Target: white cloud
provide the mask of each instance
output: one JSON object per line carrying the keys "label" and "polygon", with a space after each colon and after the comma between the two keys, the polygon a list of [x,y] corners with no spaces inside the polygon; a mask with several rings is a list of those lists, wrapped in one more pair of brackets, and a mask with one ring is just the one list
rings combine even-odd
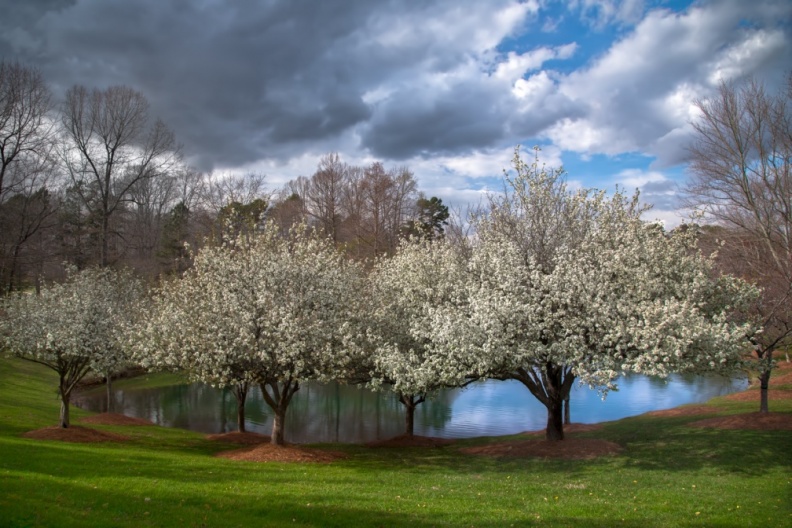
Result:
{"label": "white cloud", "polygon": [[631,24],[637,22],[643,13],[644,9],[644,4],[643,0],[578,0],[568,3],[571,10],[579,10],[581,18],[586,22],[597,28],[602,28],[610,23]]}
{"label": "white cloud", "polygon": [[568,59],[573,56],[578,47],[575,42],[556,47],[540,47],[521,54],[516,53],[512,51],[508,53],[505,60],[499,63],[494,74],[495,78],[508,80],[510,82],[519,81],[527,72],[541,68],[545,62],[554,59]]}
{"label": "white cloud", "polygon": [[[466,178],[499,178],[503,175],[503,171],[510,169],[516,145],[503,148],[475,151],[465,155],[442,156],[424,160],[420,159],[411,160],[409,164],[417,173],[446,175],[452,174]],[[556,146],[543,146],[539,154],[539,163],[552,167],[558,167],[562,166],[561,151]],[[521,155],[528,163],[533,161],[534,152],[531,146],[522,146]]]}
{"label": "white cloud", "polygon": [[544,70],[526,79],[517,79],[514,84],[512,91],[515,97],[523,103],[522,108],[524,112],[528,107],[540,104],[555,92],[556,88],[556,84]]}
{"label": "white cloud", "polygon": [[364,92],[361,96],[362,100],[367,104],[371,105],[375,105],[380,102],[386,100],[394,91],[393,89],[385,86],[378,86],[371,90]]}
{"label": "white cloud", "polygon": [[549,127],[545,134],[553,143],[562,149],[580,153],[585,157],[592,154],[599,153],[610,155],[615,155],[626,152],[638,151],[638,145],[632,137],[611,126],[608,122],[599,121],[594,115],[590,117],[576,119],[564,118]]}
{"label": "white cloud", "polygon": [[505,61],[499,63],[494,74],[496,78],[512,81],[519,79],[527,72],[539,68],[548,60],[554,58],[555,54],[553,49],[548,47],[541,47],[522,54],[518,54],[512,51],[508,53]]}
{"label": "white cloud", "polygon": [[782,30],[758,30],[745,36],[745,39],[724,51],[713,63],[707,79],[711,87],[723,81],[727,82],[744,76],[751,73],[774,58],[779,52],[783,52],[786,47],[790,45],[787,37]]}
{"label": "white cloud", "polygon": [[642,219],[648,222],[654,222],[656,221],[662,223],[666,230],[671,230],[686,222],[687,217],[683,212],[676,210],[665,210],[657,208],[653,208],[642,215]]}
{"label": "white cloud", "polygon": [[[694,6],[681,13],[664,10],[652,10],[637,25],[635,29],[616,42],[601,56],[586,67],[557,80],[559,92],[581,109],[582,115],[575,117],[566,116],[549,125],[543,134],[562,148],[588,155],[600,153],[610,155],[634,151],[658,157],[660,167],[684,160],[684,144],[690,135],[689,122],[696,117],[692,101],[706,96],[715,85],[713,80],[752,74],[779,68],[785,61],[788,68],[791,46],[789,34],[779,29],[761,29],[746,20],[767,22],[782,13],[792,14],[792,7],[782,8],[780,3],[772,2],[756,7],[744,2],[713,2]],[[598,2],[599,10],[615,15],[617,6],[612,2]]]}
{"label": "white cloud", "polygon": [[394,17],[392,12],[384,10],[384,16],[374,20],[370,27],[370,34],[378,44],[395,49],[410,47],[415,43],[433,41],[437,45],[478,52],[482,50],[492,50],[507,36],[517,30],[529,15],[537,13],[539,8],[538,1],[516,2],[508,0],[495,0],[491,2],[479,2],[462,5],[455,3],[430,4],[425,8],[405,13],[405,16]]}
{"label": "white cloud", "polygon": [[662,173],[655,171],[649,171],[649,172],[638,169],[625,169],[618,174],[615,179],[618,184],[629,189],[633,189],[642,187],[648,183],[662,182],[669,181]]}

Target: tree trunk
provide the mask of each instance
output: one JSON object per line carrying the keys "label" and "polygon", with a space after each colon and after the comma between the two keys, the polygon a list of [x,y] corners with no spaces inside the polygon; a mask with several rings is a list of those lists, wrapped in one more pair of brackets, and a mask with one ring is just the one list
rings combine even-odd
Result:
{"label": "tree trunk", "polygon": [[414,421],[415,411],[418,405],[419,405],[425,401],[425,395],[417,396],[413,394],[399,394],[399,400],[405,408],[405,435],[412,437],[414,433]]}
{"label": "tree trunk", "polygon": [[769,386],[770,372],[771,371],[767,370],[760,375],[760,412],[764,413],[769,412],[769,396],[768,392]]}
{"label": "tree trunk", "polygon": [[760,364],[762,368],[759,376],[760,384],[760,412],[764,413],[769,412],[769,382],[771,375],[773,350],[769,349],[764,351],[760,358]]}
{"label": "tree trunk", "polygon": [[546,440],[551,441],[559,441],[564,439],[563,422],[563,400],[559,399],[555,399],[550,401],[547,407],[547,415]]}
{"label": "tree trunk", "polygon": [[568,401],[571,389],[576,377],[572,372],[571,367],[556,364],[548,361],[541,370],[538,366],[534,368],[519,368],[510,374],[508,378],[517,380],[524,384],[530,391],[547,409],[546,440],[551,441],[559,441],[564,439],[563,427],[564,423],[564,401]]}
{"label": "tree trunk", "polygon": [[14,289],[14,284],[18,259],[19,253],[20,244],[16,244],[14,250],[13,255],[10,266],[9,273],[9,277],[7,293],[10,295]]}
{"label": "tree trunk", "polygon": [[105,268],[108,264],[108,250],[109,246],[108,242],[109,224],[109,216],[106,212],[107,205],[105,203],[105,210],[102,216],[101,248],[100,259],[100,267]]}
{"label": "tree trunk", "polygon": [[412,404],[405,404],[405,434],[410,437],[412,437],[414,433],[414,423],[415,405],[411,403]]}
{"label": "tree trunk", "polygon": [[232,389],[237,403],[237,424],[239,432],[246,432],[245,423],[245,406],[248,389],[248,384],[243,384],[237,385]]}
{"label": "tree trunk", "polygon": [[112,385],[112,373],[108,372],[106,376],[106,387],[107,403],[106,407],[108,413],[113,412],[113,408]]}
{"label": "tree trunk", "polygon": [[563,423],[565,425],[569,425],[571,422],[570,399],[569,393],[564,400],[564,411],[563,416],[564,414]]}
{"label": "tree trunk", "polygon": [[61,396],[60,419],[60,424],[59,424],[61,428],[68,428],[70,425],[70,393],[61,391]]}
{"label": "tree trunk", "polygon": [[244,402],[238,402],[237,409],[237,424],[239,432],[246,432],[245,421],[245,413]]}
{"label": "tree trunk", "polygon": [[262,395],[265,401],[274,413],[273,427],[271,437],[271,443],[274,445],[283,445],[285,442],[285,419],[288,406],[293,396],[300,388],[299,381],[291,378],[283,382],[271,381],[261,383]]}
{"label": "tree trunk", "polygon": [[277,409],[274,416],[273,427],[271,435],[271,444],[276,445],[285,445],[284,437],[285,419],[286,409]]}

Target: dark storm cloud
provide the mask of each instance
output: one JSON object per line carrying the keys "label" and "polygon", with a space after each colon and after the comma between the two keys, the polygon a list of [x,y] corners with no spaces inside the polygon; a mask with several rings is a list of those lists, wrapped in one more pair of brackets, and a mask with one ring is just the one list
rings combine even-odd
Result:
{"label": "dark storm cloud", "polygon": [[419,153],[452,153],[462,148],[487,147],[495,144],[504,134],[503,124],[507,118],[507,110],[497,105],[498,97],[476,85],[472,86],[461,85],[451,90],[424,95],[408,93],[401,93],[391,98],[380,108],[364,136],[364,145],[378,155],[393,159],[404,159]]}
{"label": "dark storm cloud", "polygon": [[[39,66],[59,94],[75,83],[98,88],[124,83],[146,94],[156,114],[174,129],[187,154],[203,165],[238,165],[265,157],[287,158],[317,144],[331,149],[338,135],[370,120],[373,108],[364,101],[364,94],[391,82],[396,84],[430,67],[437,71],[454,67],[464,56],[453,43],[437,43],[434,31],[414,31],[407,38],[380,42],[378,36],[398,25],[408,28],[454,4],[441,2],[392,2],[383,4],[366,0],[337,2],[293,1],[173,1],[82,0],[78,2],[35,2],[37,9],[30,8],[27,2],[5,3],[1,47],[12,51],[6,55]],[[409,94],[399,94],[369,126],[362,127],[364,144],[376,155],[407,157],[428,148],[450,151],[499,137],[499,111],[482,111],[474,97],[488,94],[471,92],[460,101],[413,107]]]}
{"label": "dark storm cloud", "polygon": [[41,36],[39,51],[44,60],[42,69],[62,90],[75,83],[101,87],[114,84],[128,84],[145,93],[157,113],[176,131],[188,154],[220,164],[235,165],[272,155],[272,146],[282,142],[315,140],[329,137],[367,117],[368,113],[352,78],[346,92],[340,90],[344,75],[336,65],[320,60],[326,51],[342,44],[367,17],[366,2],[346,2],[344,16],[339,16],[324,3],[286,2],[281,3],[159,2],[102,1],[81,2],[73,9],[45,15],[34,26]]}
{"label": "dark storm cloud", "polygon": [[28,48],[36,39],[29,32],[44,15],[52,11],[57,12],[75,4],[77,0],[38,0],[34,1],[0,0],[0,36],[0,58],[11,59],[17,55],[20,48]]}
{"label": "dark storm cloud", "polygon": [[[718,78],[736,79],[747,74],[765,78],[768,71],[783,79],[791,57],[789,24],[790,2],[770,0],[748,4],[738,1],[701,2],[681,11],[653,10],[630,30],[620,30],[608,50],[565,73],[543,69],[548,60],[578,60],[574,35],[568,34],[560,47],[532,46],[531,24],[539,21],[542,3],[495,0],[463,3],[455,0],[97,0],[0,0],[0,57],[39,67],[59,96],[74,84],[100,88],[122,83],[140,91],[150,100],[153,113],[173,128],[190,161],[205,169],[217,166],[232,168],[262,160],[274,164],[329,151],[346,151],[359,158],[374,156],[388,162],[418,157],[463,157],[539,138],[552,141],[558,149],[588,154],[638,152],[656,157],[659,169],[684,161],[684,145],[689,139],[687,100],[709,94]],[[508,37],[526,48],[525,56],[505,52],[498,47]]]}

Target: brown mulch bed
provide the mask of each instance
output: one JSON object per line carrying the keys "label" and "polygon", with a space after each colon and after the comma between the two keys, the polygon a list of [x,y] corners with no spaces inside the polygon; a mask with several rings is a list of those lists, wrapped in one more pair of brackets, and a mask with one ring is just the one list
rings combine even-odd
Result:
{"label": "brown mulch bed", "polygon": [[410,436],[405,434],[397,436],[393,438],[384,440],[369,442],[364,445],[367,447],[442,447],[453,444],[454,440],[441,438],[420,436],[416,435]]}
{"label": "brown mulch bed", "polygon": [[616,443],[600,439],[578,438],[566,438],[562,441],[530,440],[496,443],[487,445],[461,449],[460,452],[475,455],[499,457],[527,457],[577,459],[592,459],[597,457],[618,454],[623,448]]}
{"label": "brown mulch bed", "polygon": [[771,374],[770,383],[771,386],[776,385],[787,385],[792,384],[792,370],[788,369],[783,370],[777,372],[779,373],[774,372]]}
{"label": "brown mulch bed", "polygon": [[218,434],[211,434],[206,436],[207,440],[219,441],[236,444],[249,445],[253,445],[271,442],[271,437],[266,435],[250,432],[243,432],[235,431],[231,432]]}
{"label": "brown mulch bed", "polygon": [[712,414],[720,411],[716,408],[705,405],[689,405],[686,406],[662,410],[652,411],[645,413],[647,416],[662,417],[676,417],[693,416],[705,414]]}
{"label": "brown mulch bed", "polygon": [[770,412],[766,413],[754,412],[700,420],[687,425],[697,427],[705,427],[723,429],[740,429],[763,430],[792,430],[792,414],[788,413],[776,413]]}
{"label": "brown mulch bed", "polygon": [[[750,389],[745,391],[730,394],[724,397],[726,400],[743,402],[750,401],[754,401],[759,402],[760,398],[759,389]],[[784,389],[768,389],[768,396],[769,400],[785,400],[792,399],[792,390]]]}
{"label": "brown mulch bed", "polygon": [[[792,384],[792,362],[788,362],[784,360],[779,360],[776,367],[771,374],[770,381],[770,386],[777,386],[781,385]],[[753,380],[755,384],[755,380]]]}
{"label": "brown mulch bed", "polygon": [[303,448],[291,445],[278,446],[267,443],[219,453],[218,452],[217,457],[236,460],[260,462],[313,463],[329,463],[338,460],[347,458],[346,454],[342,453],[309,448]]}
{"label": "brown mulch bed", "polygon": [[116,413],[103,413],[79,419],[81,423],[97,424],[104,425],[137,426],[148,426],[155,425],[151,422],[141,418],[132,417]]}
{"label": "brown mulch bed", "polygon": [[52,440],[77,443],[118,442],[128,441],[128,437],[114,433],[96,430],[79,426],[73,425],[67,428],[63,428],[55,426],[27,432],[22,435],[22,437],[41,440]]}

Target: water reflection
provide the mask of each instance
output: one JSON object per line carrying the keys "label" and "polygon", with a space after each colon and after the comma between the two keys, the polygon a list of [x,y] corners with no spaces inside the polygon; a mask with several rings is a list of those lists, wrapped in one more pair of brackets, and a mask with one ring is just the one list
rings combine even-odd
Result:
{"label": "water reflection", "polygon": [[[404,410],[390,393],[377,393],[351,386],[309,383],[304,385],[294,397],[287,413],[286,424],[286,441],[297,443],[324,442],[358,443],[393,437],[404,432]],[[415,434],[451,438],[509,434],[545,428],[546,410],[520,383],[513,381],[483,381],[462,389],[444,390],[417,408],[415,418]],[[710,376],[676,376],[664,380],[642,376],[629,376],[619,380],[620,390],[609,394],[604,402],[597,392],[584,387],[574,387],[571,400],[572,421],[592,424],[685,404],[700,402],[744,388],[747,382]],[[196,383],[154,389],[116,390],[114,394],[116,412],[141,417],[163,426],[184,428],[207,433],[236,431],[236,403],[231,392]],[[246,406],[246,426],[249,431],[270,434],[273,416],[258,388],[251,390]],[[106,405],[104,391],[100,389],[79,395],[78,406],[94,411],[103,411]]]}

